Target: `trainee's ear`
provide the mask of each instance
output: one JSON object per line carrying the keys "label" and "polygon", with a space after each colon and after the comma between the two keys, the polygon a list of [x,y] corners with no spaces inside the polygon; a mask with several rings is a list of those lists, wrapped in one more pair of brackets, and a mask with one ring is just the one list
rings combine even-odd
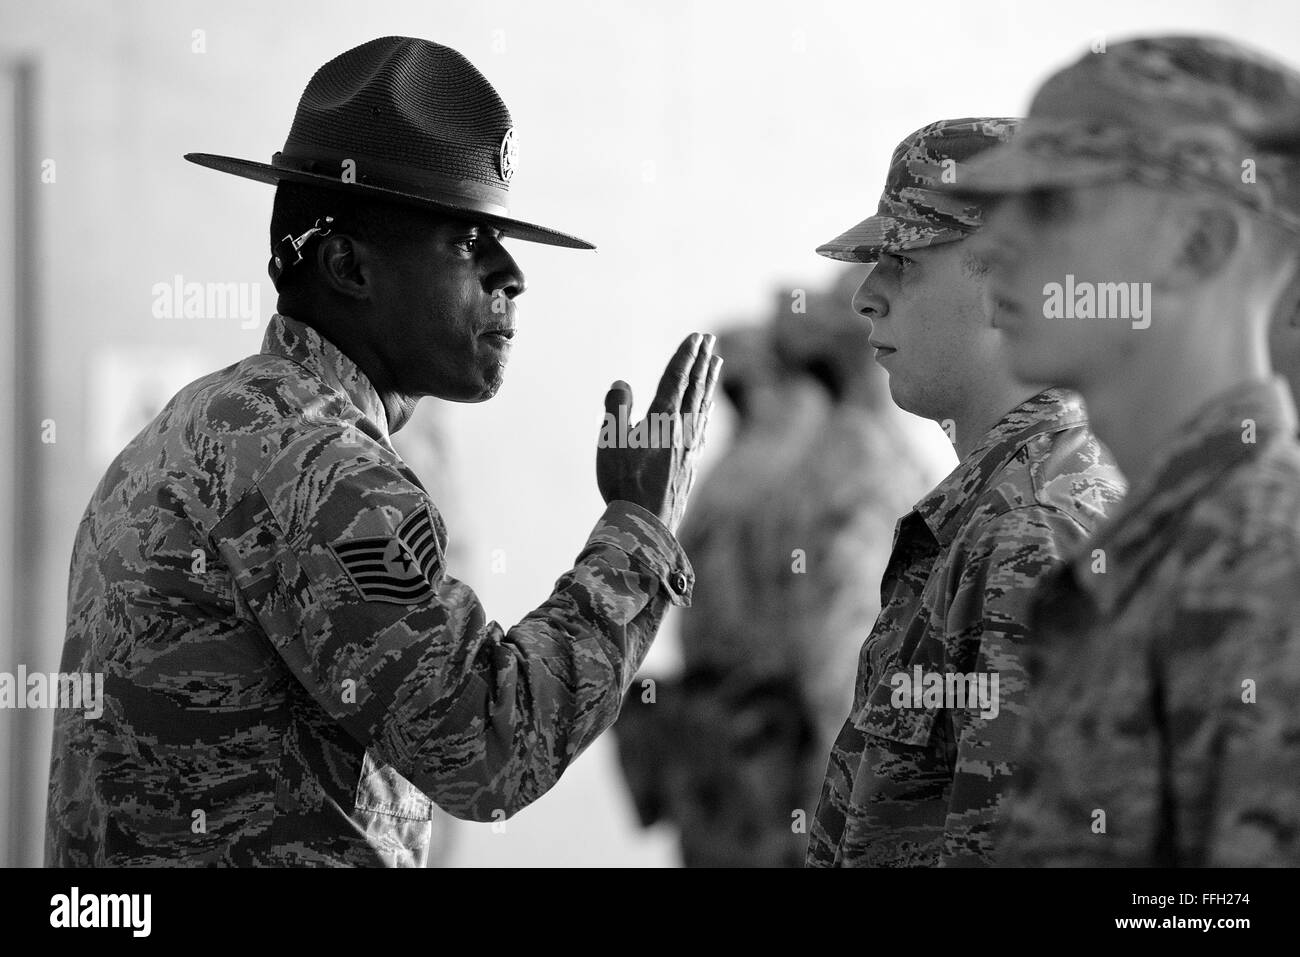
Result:
{"label": "trainee's ear", "polygon": [[1293,264],[1291,278],[1278,297],[1274,313],[1273,324],[1292,330],[1300,330],[1300,262]]}
{"label": "trainee's ear", "polygon": [[1181,241],[1175,247],[1179,253],[1172,265],[1176,274],[1180,273],[1196,282],[1217,274],[1236,253],[1243,238],[1237,212],[1219,204],[1195,204],[1183,209],[1180,215],[1172,217],[1181,235]]}
{"label": "trainee's ear", "polygon": [[336,233],[321,240],[318,244],[315,257],[318,271],[330,289],[342,295],[358,299],[368,296],[368,265],[369,247],[345,234]]}
{"label": "trainee's ear", "polygon": [[1300,269],[1296,269],[1276,301],[1269,329],[1269,345],[1270,363],[1274,372],[1286,379],[1295,397],[1300,401]]}

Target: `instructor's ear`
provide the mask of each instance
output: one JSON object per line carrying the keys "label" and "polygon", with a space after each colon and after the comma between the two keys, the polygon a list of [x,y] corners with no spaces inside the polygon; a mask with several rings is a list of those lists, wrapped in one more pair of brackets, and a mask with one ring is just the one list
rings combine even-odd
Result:
{"label": "instructor's ear", "polygon": [[372,251],[368,245],[342,233],[336,233],[319,241],[315,257],[318,272],[330,290],[349,298],[358,299],[368,298],[371,293],[370,270]]}

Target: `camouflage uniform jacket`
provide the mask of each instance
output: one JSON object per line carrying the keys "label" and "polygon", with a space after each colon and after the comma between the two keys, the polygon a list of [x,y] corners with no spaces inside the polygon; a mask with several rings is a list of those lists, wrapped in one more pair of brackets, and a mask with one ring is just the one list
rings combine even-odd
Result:
{"label": "camouflage uniform jacket", "polygon": [[[1004,788],[1015,770],[1011,760],[1026,687],[1022,647],[1033,639],[1027,627],[1030,591],[1082,541],[1123,493],[1122,479],[1090,430],[1079,399],[1054,388],[1028,400],[1003,417],[960,464],[896,526],[892,553],[881,586],[881,612],[861,651],[852,710],[832,748],[818,809],[810,831],[809,866],[885,866],[984,865],[992,863],[992,833]],[[903,678],[912,683],[919,674],[923,684],[958,675],[984,680],[998,708],[982,708],[974,698],[946,698],[897,696]]]}
{"label": "camouflage uniform jacket", "polygon": [[627,502],[612,502],[548,600],[508,631],[488,620],[473,591],[444,571],[445,528],[436,507],[389,443],[386,414],[372,385],[348,358],[304,323],[275,315],[260,353],[184,388],[108,468],[79,525],[72,560],[63,671],[104,673],[104,714],[94,721],[75,709],[58,712],[48,799],[48,865],[262,864],[287,865],[421,865],[427,857],[434,803],[457,817],[479,821],[502,820],[545,793],[575,757],[611,722],[669,604],[689,604],[694,573],[675,539],[653,515]]}
{"label": "camouflage uniform jacket", "polygon": [[1300,509],[1300,453],[1293,402],[1281,380],[1251,383],[1222,395],[1199,410],[1157,457],[1151,472],[1091,543],[1044,586],[1034,608],[1042,639],[1028,663],[1034,678],[1022,779],[1008,796],[1004,821],[1009,863],[1028,865],[1137,866],[1300,865]]}

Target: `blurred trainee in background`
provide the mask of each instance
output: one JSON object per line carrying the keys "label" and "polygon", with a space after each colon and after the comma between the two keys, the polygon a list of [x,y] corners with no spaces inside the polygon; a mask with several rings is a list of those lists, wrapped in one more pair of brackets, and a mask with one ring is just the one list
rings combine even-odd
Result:
{"label": "blurred trainee in background", "polygon": [[721,333],[718,348],[727,363],[722,389],[737,418],[733,440],[696,489],[679,537],[696,569],[696,599],[681,615],[682,674],[671,682],[644,673],[634,684],[615,728],[622,763],[643,825],[666,821],[680,832],[681,857],[686,866],[803,866],[808,824],[824,779],[826,756],[851,702],[857,654],[880,609],[879,589],[896,521],[943,476],[914,427],[891,401],[884,371],[873,361],[869,326],[848,307],[862,270],[847,270],[826,290],[782,292],[764,323]]}

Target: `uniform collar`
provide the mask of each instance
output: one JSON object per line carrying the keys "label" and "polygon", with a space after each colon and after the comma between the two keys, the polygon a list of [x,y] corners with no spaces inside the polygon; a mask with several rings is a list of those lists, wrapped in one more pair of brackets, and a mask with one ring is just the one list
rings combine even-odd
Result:
{"label": "uniform collar", "polygon": [[[1089,593],[1104,611],[1110,612],[1141,579],[1145,566],[1167,554],[1167,543],[1160,533],[1176,515],[1185,512],[1204,491],[1229,470],[1260,455],[1265,448],[1279,440],[1289,440],[1296,432],[1296,409],[1288,388],[1281,378],[1254,380],[1224,392],[1201,406],[1156,454],[1147,479],[1132,490],[1117,512],[1070,565],[1069,573],[1080,588]],[[1097,555],[1105,558],[1105,574],[1096,573]],[[1246,429],[1254,428],[1254,442],[1246,441]]]}
{"label": "uniform collar", "polygon": [[261,349],[262,354],[279,356],[296,362],[336,391],[343,393],[361,413],[364,423],[371,425],[384,445],[390,445],[386,412],[376,391],[368,378],[355,363],[331,342],[306,323],[277,313],[271,317]]}
{"label": "uniform collar", "polygon": [[1059,431],[1087,423],[1086,413],[1078,396],[1065,390],[1053,388],[1044,391],[1020,404],[1006,414],[983,436],[978,444],[936,488],[913,507],[942,547],[947,547],[976,506],[981,492],[1019,449],[1036,436]]}

